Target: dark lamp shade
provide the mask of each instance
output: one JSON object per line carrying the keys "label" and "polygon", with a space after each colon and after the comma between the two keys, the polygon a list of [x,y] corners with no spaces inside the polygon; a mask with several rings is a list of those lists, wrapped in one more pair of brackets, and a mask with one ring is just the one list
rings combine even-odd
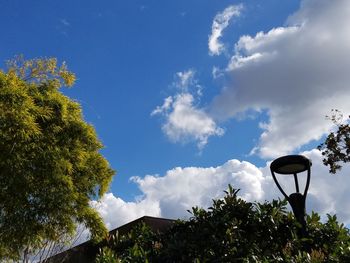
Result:
{"label": "dark lamp shade", "polygon": [[310,160],[304,156],[300,155],[286,155],[288,156],[284,156],[277,159],[272,162],[270,167],[273,172],[280,174],[294,174],[306,171],[306,170],[311,169],[310,168],[312,164]]}

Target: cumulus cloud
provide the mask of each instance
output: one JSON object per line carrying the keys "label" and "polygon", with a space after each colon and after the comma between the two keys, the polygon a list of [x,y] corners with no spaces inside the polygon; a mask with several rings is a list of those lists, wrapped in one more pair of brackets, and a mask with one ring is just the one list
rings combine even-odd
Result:
{"label": "cumulus cloud", "polygon": [[228,26],[230,21],[233,17],[237,17],[240,16],[243,6],[242,4],[240,5],[232,5],[228,7],[223,11],[217,14],[214,19],[212,25],[212,31],[208,41],[209,53],[211,55],[220,55],[225,49],[225,45],[218,40],[222,37],[222,33],[224,29]]}
{"label": "cumulus cloud", "polygon": [[173,218],[183,217],[190,215],[185,211],[196,205],[205,208],[210,206],[213,198],[218,198],[223,196],[223,192],[229,184],[240,186],[242,190],[240,193],[242,197],[248,200],[261,200],[264,196],[262,187],[264,183],[265,179],[259,169],[250,163],[246,162],[241,162],[237,160],[230,160],[223,165],[216,167],[187,167],[183,168],[179,167],[169,170],[163,177],[151,175],[145,176],[144,178],[136,177],[133,180],[144,194],[146,199],[158,201],[162,216]]}
{"label": "cumulus cloud", "polygon": [[[165,120],[162,126],[162,130],[171,141],[185,143],[193,140],[197,142],[197,145],[200,150],[206,145],[210,136],[219,136],[224,133],[223,129],[217,126],[213,119],[206,113],[204,109],[198,107],[196,103],[201,95],[201,86],[197,84],[196,80],[194,78],[194,71],[192,70],[182,72],[178,72],[176,75],[177,79],[173,85],[178,88],[178,93],[165,99],[163,105],[157,107],[151,114],[152,116],[159,114],[163,116]],[[197,98],[191,93],[190,88],[195,88]]]}
{"label": "cumulus cloud", "polygon": [[334,108],[340,109],[347,115],[350,111],[350,93],[347,85],[350,81],[348,70],[350,63],[350,28],[346,25],[350,24],[350,2],[345,0],[336,1],[322,0],[303,0],[299,11],[289,17],[284,27],[274,28],[267,32],[260,32],[253,36],[246,35],[241,37],[235,46],[235,53],[232,57],[227,67],[227,74],[231,76],[232,83],[226,86],[214,100],[212,104],[211,113],[215,120],[235,117],[239,114],[248,110],[265,111],[269,117],[268,122],[259,124],[263,131],[255,151],[262,157],[269,158],[292,152],[311,141],[320,139],[331,127],[331,123],[324,120],[325,116]]}
{"label": "cumulus cloud", "polygon": [[[338,108],[347,116],[350,112],[350,93],[346,83],[350,83],[350,75],[347,71],[350,65],[350,28],[346,26],[350,21],[350,2],[345,0],[336,1],[322,0],[303,0],[300,9],[286,20],[285,26],[273,28],[266,32],[259,32],[254,36],[242,35],[235,45],[234,53],[226,67],[226,71],[219,70],[219,67],[213,67],[213,77],[218,78],[225,73],[231,80],[212,101],[209,108],[200,108],[197,103],[200,96],[196,96],[186,88],[190,85],[195,86],[194,71],[181,72],[177,74],[180,92],[165,99],[163,105],[156,108],[152,114],[161,114],[166,117],[162,127],[164,132],[173,142],[196,141],[199,148],[203,148],[207,143],[210,136],[223,135],[223,130],[218,126],[220,122],[233,118],[242,118],[246,112],[262,112],[268,115],[267,121],[259,124],[262,132],[256,146],[251,152],[267,159],[298,151],[302,146],[319,139],[332,129],[332,123],[324,119],[331,109]],[[210,38],[212,44],[211,53],[220,53],[223,47],[218,40],[223,30],[235,14],[239,15],[242,5],[229,7],[217,15],[213,23],[213,33]]]}
{"label": "cumulus cloud", "polygon": [[98,201],[91,201],[91,205],[98,211],[106,224],[107,228],[111,230],[122,225],[145,215],[150,216],[160,216],[160,210],[157,202],[153,202],[152,200],[146,199],[138,201],[130,202],[126,202],[112,193],[107,193]]}
{"label": "cumulus cloud", "polygon": [[167,119],[162,128],[165,134],[174,142],[185,142],[188,140],[194,140],[198,142],[197,145],[199,149],[202,149],[207,143],[210,136],[223,134],[223,130],[216,126],[215,122],[201,109],[197,109],[194,105],[194,98],[192,94],[187,93],[183,93],[175,96],[170,109],[165,114]]}
{"label": "cumulus cloud", "polygon": [[130,180],[137,184],[142,193],[138,200],[133,202],[126,202],[111,193],[105,194],[100,201],[92,201],[92,204],[102,216],[109,229],[112,229],[130,221],[146,215],[151,216],[159,216],[167,218],[186,218],[191,215],[186,211],[195,206],[199,206],[205,208],[211,206],[213,198],[221,198],[225,189],[230,184],[237,188],[241,188],[240,196],[248,201],[261,200],[265,197],[264,188],[271,183],[271,178],[264,177],[260,169],[248,162],[236,160],[230,160],[222,165],[215,167],[176,167],[166,172],[163,176],[155,175],[147,175],[143,177],[134,177]]}
{"label": "cumulus cloud", "polygon": [[[224,197],[223,190],[227,189],[228,184],[240,189],[239,196],[248,201],[258,201],[271,200],[283,197],[275,185],[270,174],[269,163],[262,167],[258,167],[248,162],[234,159],[215,167],[177,167],[168,171],[163,175],[147,175],[143,177],[133,177],[131,180],[138,185],[143,195],[135,202],[126,202],[110,193],[105,195],[100,202],[94,202],[94,205],[103,217],[107,225],[111,229],[145,215],[169,218],[186,218],[191,215],[186,211],[196,205],[207,209],[212,203],[212,199]],[[336,175],[329,174],[328,169],[322,163],[322,155],[317,149],[301,153],[312,160],[312,176],[306,205],[308,212],[315,211],[325,217],[326,213],[337,214],[340,220],[345,223],[350,223],[350,205],[348,201],[348,186],[350,182],[350,167],[346,166]],[[278,177],[287,194],[294,192],[294,183],[291,177],[281,175]],[[306,178],[302,173],[299,177],[301,187]]]}

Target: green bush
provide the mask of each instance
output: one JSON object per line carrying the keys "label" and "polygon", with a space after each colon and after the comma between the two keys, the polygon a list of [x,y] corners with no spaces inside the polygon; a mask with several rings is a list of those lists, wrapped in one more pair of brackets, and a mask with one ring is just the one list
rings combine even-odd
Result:
{"label": "green bush", "polygon": [[150,228],[143,224],[136,227],[129,234],[120,237],[116,235],[108,242],[107,246],[118,254],[119,262],[253,262],[350,262],[350,238],[349,231],[343,224],[339,224],[336,217],[328,215],[328,219],[324,224],[320,220],[320,216],[314,213],[307,217],[308,231],[308,238],[302,238],[298,237],[300,225],[296,221],[292,213],[286,209],[287,202],[275,200],[271,202],[257,203],[246,202],[238,197],[238,191],[230,186],[223,199],[213,200],[213,205],[206,210],[195,206],[191,211],[192,217],[185,221],[179,220],[165,233],[153,233]]}

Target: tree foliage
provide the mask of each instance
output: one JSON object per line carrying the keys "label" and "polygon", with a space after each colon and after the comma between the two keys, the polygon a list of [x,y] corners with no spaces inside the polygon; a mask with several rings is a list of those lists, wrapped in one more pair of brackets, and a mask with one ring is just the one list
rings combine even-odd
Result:
{"label": "tree foliage", "polygon": [[322,155],[324,156],[323,163],[331,168],[329,168],[330,173],[335,173],[342,168],[342,163],[346,163],[350,162],[350,126],[348,122],[344,122],[343,115],[340,111],[335,109],[332,112],[331,116],[327,116],[335,125],[337,127],[336,131],[332,132],[326,137],[325,142],[318,146],[318,149],[322,151]]}
{"label": "tree foliage", "polygon": [[158,233],[153,232],[150,227],[145,224],[146,223],[141,223],[133,228],[130,232],[124,235],[119,235],[118,232],[107,240],[106,244],[99,249],[99,253],[96,258],[96,263],[114,263],[116,262],[121,263],[125,262],[142,263],[148,262],[146,263],[158,262],[158,260],[163,260],[160,254],[162,246],[162,236]]}
{"label": "tree foliage", "polygon": [[307,217],[308,229],[308,238],[299,238],[297,234],[300,226],[291,213],[286,210],[286,201],[277,201],[261,203],[250,203],[238,198],[238,191],[230,187],[223,199],[213,200],[213,205],[207,210],[196,207],[192,209],[192,217],[185,221],[180,220],[168,231],[162,234],[152,232],[147,226],[143,225],[138,226],[128,234],[121,237],[115,236],[101,251],[97,256],[96,262],[221,262],[334,262],[350,262],[350,236],[349,231],[343,224],[339,224],[335,216],[328,215],[328,220],[323,224],[320,219],[316,212]]}
{"label": "tree foliage", "polygon": [[94,209],[89,206],[90,198],[99,198],[107,189],[114,173],[106,160],[98,151],[103,147],[98,139],[93,126],[84,121],[80,105],[60,92],[62,86],[73,86],[76,76],[68,70],[65,64],[58,65],[56,59],[52,58],[25,60],[20,56],[9,62],[7,71],[0,70],[0,258],[17,258],[38,248],[47,241],[56,241],[64,234],[73,234],[77,224],[83,224],[91,231],[92,237],[96,238],[105,235],[106,230],[102,220]]}

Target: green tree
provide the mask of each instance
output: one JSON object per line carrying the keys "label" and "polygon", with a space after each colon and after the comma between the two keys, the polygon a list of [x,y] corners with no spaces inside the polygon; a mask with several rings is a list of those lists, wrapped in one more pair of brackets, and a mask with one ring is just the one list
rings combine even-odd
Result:
{"label": "green tree", "polygon": [[337,129],[326,136],[325,142],[318,146],[318,149],[321,150],[322,154],[324,157],[323,162],[325,165],[330,167],[329,172],[334,174],[342,168],[342,164],[350,162],[350,126],[348,122],[344,121],[343,114],[337,109],[333,110],[331,116],[327,116],[335,125]]}
{"label": "green tree", "polygon": [[106,233],[106,229],[99,215],[89,204],[90,199],[98,199],[106,192],[114,172],[110,167],[107,161],[99,152],[103,146],[98,139],[93,126],[84,121],[79,103],[62,94],[61,87],[71,87],[75,81],[75,75],[68,70],[65,64],[58,65],[56,59],[52,58],[25,60],[20,56],[9,62],[7,70],[0,70],[0,259],[17,259],[34,251],[49,241],[56,241],[64,234],[73,234],[78,224],[82,224],[89,229],[93,238],[97,239],[103,237]]}

